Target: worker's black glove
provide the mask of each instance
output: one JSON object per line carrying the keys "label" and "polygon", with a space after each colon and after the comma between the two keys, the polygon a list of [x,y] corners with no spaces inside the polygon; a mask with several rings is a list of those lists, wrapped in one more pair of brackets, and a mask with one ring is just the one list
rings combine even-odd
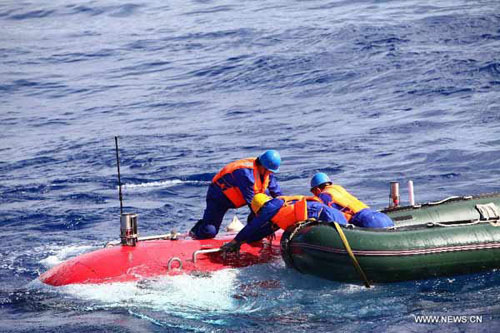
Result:
{"label": "worker's black glove", "polygon": [[274,232],[273,233],[269,235],[266,237],[269,242],[272,243],[276,238],[276,236]]}
{"label": "worker's black glove", "polygon": [[230,253],[234,253],[239,252],[241,244],[238,242],[228,242],[230,243],[226,243],[220,248],[223,254]]}

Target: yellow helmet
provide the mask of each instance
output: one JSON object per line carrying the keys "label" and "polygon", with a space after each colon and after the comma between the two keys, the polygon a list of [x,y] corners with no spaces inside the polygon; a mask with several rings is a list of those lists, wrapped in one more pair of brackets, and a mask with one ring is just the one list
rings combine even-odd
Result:
{"label": "yellow helmet", "polygon": [[265,203],[272,199],[271,197],[263,193],[257,193],[253,198],[251,204],[251,208],[254,213],[257,213]]}

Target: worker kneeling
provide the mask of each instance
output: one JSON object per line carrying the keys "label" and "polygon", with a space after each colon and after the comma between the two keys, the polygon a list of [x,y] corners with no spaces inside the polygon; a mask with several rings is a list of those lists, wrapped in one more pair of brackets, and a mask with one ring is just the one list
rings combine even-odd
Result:
{"label": "worker kneeling", "polygon": [[345,226],[347,222],[344,216],[339,210],[330,207],[320,202],[317,198],[300,196],[281,196],[274,199],[267,195],[262,193],[258,193],[253,198],[251,204],[251,209],[257,216],[245,226],[235,237],[230,243],[225,244],[222,248],[223,251],[228,252],[237,251],[242,243],[249,243],[258,241],[272,234],[279,229],[285,229],[299,222],[311,219],[327,222],[336,222]]}

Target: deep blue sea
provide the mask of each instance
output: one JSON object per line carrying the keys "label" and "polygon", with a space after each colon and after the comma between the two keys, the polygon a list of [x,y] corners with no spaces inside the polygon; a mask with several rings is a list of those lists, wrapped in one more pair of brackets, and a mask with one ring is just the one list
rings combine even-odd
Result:
{"label": "deep blue sea", "polygon": [[[140,1],[94,0],[5,0],[0,3],[0,332],[168,332],[172,331],[323,332],[500,332],[500,273],[494,270],[472,275],[377,285],[368,291],[361,286],[317,279],[286,268],[281,260],[244,269],[220,271],[209,277],[170,276],[149,284],[128,283],[94,286],[46,287],[36,280],[42,272],[69,258],[101,247],[119,236],[119,212],[114,137],[119,135],[125,210],[139,213],[139,233],[146,235],[188,230],[203,213],[207,184],[225,163],[277,148],[284,159],[278,179],[285,194],[307,194],[310,177],[320,169],[375,209],[388,205],[389,181],[400,181],[404,203],[406,182],[413,179],[418,203],[452,196],[500,191],[500,3],[496,0],[244,0],[150,0]],[[483,323],[416,324],[417,315],[481,316]],[[244,221],[247,208],[227,213],[225,222],[235,214]]]}

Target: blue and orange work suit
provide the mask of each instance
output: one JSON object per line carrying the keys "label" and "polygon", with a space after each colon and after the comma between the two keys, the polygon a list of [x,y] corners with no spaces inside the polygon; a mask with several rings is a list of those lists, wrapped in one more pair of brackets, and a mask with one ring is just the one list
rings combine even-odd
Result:
{"label": "blue and orange work suit", "polygon": [[234,238],[237,242],[244,242],[251,243],[262,239],[270,235],[279,229],[286,229],[290,226],[302,221],[309,219],[314,219],[326,222],[336,222],[342,225],[346,225],[347,221],[341,212],[322,203],[318,199],[313,197],[293,196],[285,196],[272,199],[264,204],[259,211],[254,219],[247,224]]}
{"label": "blue and orange work suit", "polygon": [[327,185],[318,196],[322,202],[330,207],[336,208],[343,213],[349,223],[360,227],[373,228],[384,228],[394,226],[393,221],[386,215],[380,212],[371,209],[364,203],[352,195],[340,185]]}
{"label": "blue and orange work suit", "polygon": [[[257,158],[246,158],[228,164],[215,175],[208,189],[206,199],[206,207],[202,221],[196,224],[191,231],[194,237],[198,239],[202,239],[213,238],[218,232],[224,216],[227,211],[232,208],[237,208],[250,204],[255,194],[260,193],[264,193],[274,197],[281,195],[282,193],[274,175],[272,172],[266,171],[264,177],[260,177],[257,167]],[[215,229],[215,233],[206,231]],[[213,228],[206,228],[211,225]]]}

